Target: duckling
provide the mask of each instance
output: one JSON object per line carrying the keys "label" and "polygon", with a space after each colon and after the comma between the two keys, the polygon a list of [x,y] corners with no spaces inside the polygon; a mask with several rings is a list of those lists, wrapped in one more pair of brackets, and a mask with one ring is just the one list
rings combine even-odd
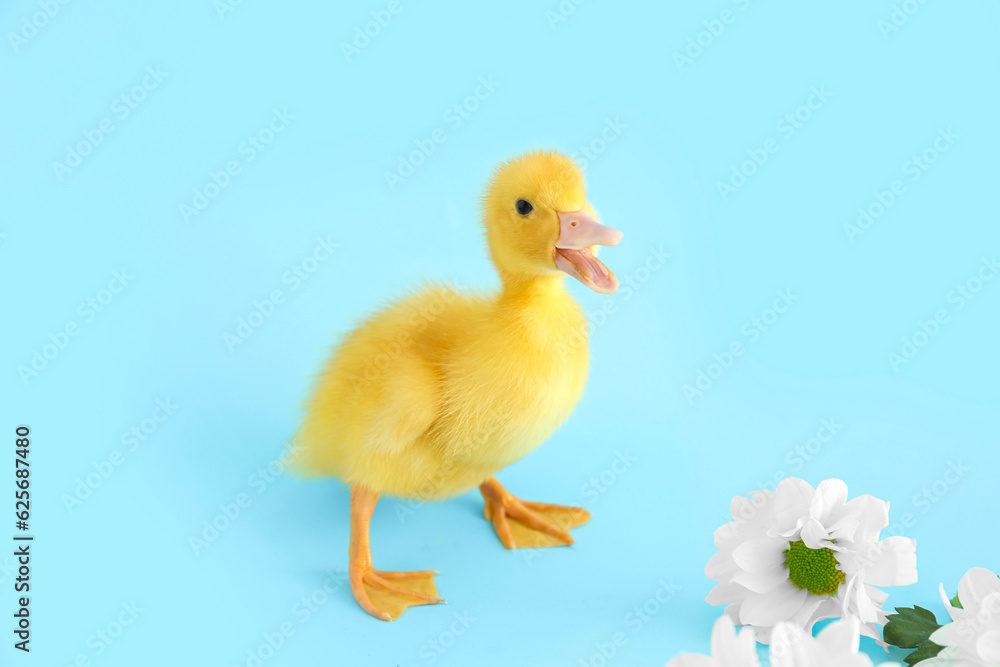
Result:
{"label": "duckling", "polygon": [[478,487],[484,499],[484,513],[506,549],[573,544],[569,530],[590,519],[585,509],[521,500],[506,490],[493,476],[543,443],[570,415],[583,392],[588,368],[587,325],[579,306],[567,292],[563,280],[568,274],[599,294],[617,291],[617,277],[596,257],[598,245],[619,245],[623,233],[599,223],[586,197],[583,173],[571,159],[557,152],[535,151],[508,160],[494,171],[481,202],[486,239],[502,287],[492,294],[464,292],[444,284],[426,283],[379,310],[348,333],[320,372],[295,439],[297,467],[306,475],[335,476],[350,486],[349,578],[355,599],[366,612],[381,620],[395,620],[410,606],[440,602],[432,571],[392,572],[374,569],[369,540],[370,519],[381,495],[424,501],[445,499]]}

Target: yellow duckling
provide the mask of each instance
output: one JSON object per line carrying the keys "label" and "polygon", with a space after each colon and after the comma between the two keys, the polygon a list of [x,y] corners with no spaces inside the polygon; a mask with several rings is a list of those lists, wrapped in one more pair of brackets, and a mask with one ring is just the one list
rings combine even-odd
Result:
{"label": "yellow duckling", "polygon": [[618,245],[623,234],[597,222],[586,199],[583,174],[572,160],[555,152],[530,152],[498,167],[481,202],[490,255],[503,283],[497,294],[467,294],[443,285],[425,285],[378,311],[348,334],[320,374],[297,438],[296,461],[305,474],[336,476],[351,486],[350,582],[357,601],[371,616],[392,621],[410,606],[440,602],[431,572],[387,572],[374,569],[369,544],[369,522],[380,495],[427,501],[448,498],[478,486],[485,500],[485,513],[506,548],[551,546],[574,542],[567,530],[589,520],[585,509],[522,501],[505,490],[493,475],[539,446],[569,417],[583,392],[588,368],[587,331],[581,311],[563,284],[567,273],[599,293],[613,293],[618,280],[596,257],[596,245]]}

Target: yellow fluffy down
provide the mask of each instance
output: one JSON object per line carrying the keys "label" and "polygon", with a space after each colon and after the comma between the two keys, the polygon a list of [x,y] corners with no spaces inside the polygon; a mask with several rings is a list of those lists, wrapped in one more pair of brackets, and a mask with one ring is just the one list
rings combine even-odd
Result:
{"label": "yellow fluffy down", "polygon": [[[555,265],[555,244],[560,234],[559,211],[591,210],[586,200],[582,173],[570,159],[556,152],[536,151],[501,164],[490,181],[482,200],[483,219],[490,255],[500,275],[502,288],[493,295],[464,294],[447,285],[427,284],[389,304],[348,333],[320,373],[296,439],[294,463],[304,475],[333,475],[350,484],[359,483],[381,494],[429,500],[448,497],[466,491],[537,447],[566,420],[583,392],[588,366],[585,319],[563,285],[565,276]],[[529,215],[518,214],[515,203],[523,197],[535,206]]]}
{"label": "yellow fluffy down", "polygon": [[349,484],[358,482],[381,494],[425,500],[442,499],[469,490],[540,445],[568,418],[583,391],[587,370],[586,332],[582,315],[558,278],[509,287],[494,297],[462,294],[448,286],[428,285],[378,311],[346,337],[319,376],[296,440],[296,465],[305,475],[332,475]]}

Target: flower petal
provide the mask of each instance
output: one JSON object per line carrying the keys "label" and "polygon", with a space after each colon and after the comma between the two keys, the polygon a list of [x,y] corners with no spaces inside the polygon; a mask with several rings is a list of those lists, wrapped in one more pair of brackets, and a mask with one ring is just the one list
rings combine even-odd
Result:
{"label": "flower petal", "polygon": [[979,655],[987,664],[995,665],[1000,664],[1000,628],[991,628],[978,638],[976,644],[976,648]]}
{"label": "flower petal", "polygon": [[725,615],[721,615],[716,621],[713,626],[711,637],[711,648],[713,657],[718,657],[725,648],[736,641],[736,633],[735,626],[732,620]]}
{"label": "flower petal", "polygon": [[753,573],[767,574],[783,566],[784,560],[783,552],[787,547],[787,543],[782,540],[763,538],[746,541],[733,550],[733,559],[740,568]]}
{"label": "flower petal", "polygon": [[833,511],[845,505],[847,500],[848,490],[846,483],[842,479],[833,478],[822,481],[816,488],[815,493],[810,504],[809,512],[811,517],[825,523],[830,517]]}
{"label": "flower petal", "polygon": [[958,650],[950,646],[945,648],[935,657],[920,661],[921,667],[980,667],[970,660],[964,660],[958,659]]}
{"label": "flower petal", "polygon": [[867,589],[871,588],[872,592],[883,593],[878,589],[866,586],[860,573],[855,573],[846,583],[842,584],[838,592],[838,598],[842,603],[842,615],[855,614],[864,624],[876,623],[881,620],[878,613],[881,608],[881,600],[874,600]]}
{"label": "flower petal", "polygon": [[[810,595],[803,606],[794,616],[789,619],[789,622],[796,626],[804,628],[806,632],[811,632],[813,625],[820,620],[830,617],[838,616],[840,613],[839,607],[834,598],[827,596],[814,596]],[[831,610],[824,615],[824,607]]]}
{"label": "flower petal", "polygon": [[776,625],[770,637],[770,655],[772,667],[803,667],[807,664],[804,645],[805,634],[802,629],[790,623],[783,622]]}
{"label": "flower petal", "polygon": [[969,569],[960,581],[958,595],[963,608],[977,611],[981,608],[985,599],[992,594],[1000,592],[1000,579],[988,569],[978,567]]}
{"label": "flower petal", "polygon": [[876,586],[893,586],[910,585],[916,583],[918,579],[916,556],[916,540],[899,536],[884,539],[878,543],[877,558],[865,568],[865,581]]}
{"label": "flower petal", "polygon": [[803,524],[800,535],[801,539],[808,548],[813,549],[826,548],[832,546],[828,533],[820,521],[815,518],[810,518]]}
{"label": "flower petal", "polygon": [[790,583],[776,589],[768,594],[749,594],[740,611],[740,621],[744,624],[767,627],[774,626],[777,622],[786,621],[793,616],[805,603],[809,593],[798,589]]}
{"label": "flower petal", "polygon": [[857,653],[860,645],[860,621],[852,615],[832,623],[822,630],[817,637],[818,643],[826,649],[832,655],[851,653]]}
{"label": "flower petal", "polygon": [[711,558],[705,568],[705,574],[707,578],[716,581],[722,581],[727,580],[738,571],[738,568],[732,559],[731,553],[724,551],[718,551]]}
{"label": "flower petal", "polygon": [[808,483],[801,479],[789,477],[782,480],[779,484],[769,504],[774,510],[773,530],[778,534],[786,534],[796,529],[804,518],[808,516],[808,508],[815,491]]}
{"label": "flower petal", "polygon": [[975,630],[967,625],[957,622],[953,622],[944,625],[937,629],[930,635],[929,639],[933,642],[943,646],[960,646],[964,643],[967,643],[971,631],[971,636],[975,636]]}
{"label": "flower petal", "polygon": [[760,667],[756,654],[756,643],[751,632],[744,631],[737,635],[734,625],[731,619],[724,615],[717,620],[713,628],[711,643],[713,658],[717,664],[738,667]]}
{"label": "flower petal", "polygon": [[945,589],[943,584],[939,584],[939,594],[945,607],[953,621],[960,621],[965,619],[976,612],[971,612],[960,607],[954,607]]}
{"label": "flower petal", "polygon": [[706,598],[707,603],[717,606],[740,602],[744,600],[748,592],[744,587],[732,582],[725,582],[717,585],[710,591]]}
{"label": "flower petal", "polygon": [[733,575],[732,581],[741,585],[747,589],[755,593],[768,593],[784,583],[788,581],[788,571],[783,565],[767,573],[753,573],[745,571],[740,571]]}
{"label": "flower petal", "polygon": [[828,532],[833,540],[854,542],[856,537],[856,533],[859,526],[858,516],[842,516],[827,527]]}
{"label": "flower petal", "polygon": [[853,540],[860,544],[869,544],[876,541],[881,530],[888,526],[888,503],[870,495],[862,495],[851,500],[843,507],[844,517],[853,517],[857,519],[858,526]]}

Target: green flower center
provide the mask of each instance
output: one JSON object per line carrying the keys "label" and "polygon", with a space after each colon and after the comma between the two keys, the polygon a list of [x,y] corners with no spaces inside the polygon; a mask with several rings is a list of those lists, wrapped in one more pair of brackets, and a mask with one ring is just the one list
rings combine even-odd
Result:
{"label": "green flower center", "polygon": [[845,573],[837,568],[838,564],[834,551],[828,548],[811,549],[806,546],[802,540],[794,542],[790,542],[788,549],[783,552],[786,557],[785,563],[789,573],[789,579],[799,590],[806,590],[815,595],[835,595],[840,585],[845,582]]}

